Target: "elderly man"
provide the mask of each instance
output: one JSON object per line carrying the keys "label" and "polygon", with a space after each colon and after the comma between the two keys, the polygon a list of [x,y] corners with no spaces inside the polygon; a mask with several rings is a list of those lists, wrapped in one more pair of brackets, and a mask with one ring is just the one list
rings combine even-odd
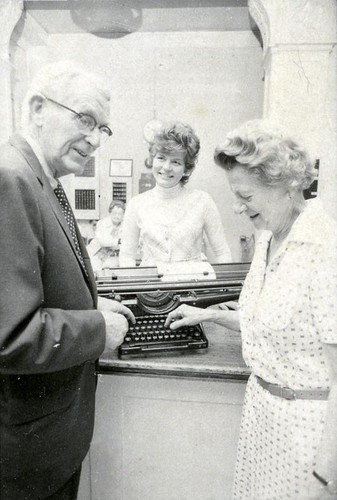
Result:
{"label": "elderly man", "polygon": [[134,321],[133,313],[117,302],[97,298],[94,279],[89,259],[70,206],[58,178],[69,173],[81,173],[88,159],[99,146],[102,139],[111,135],[109,125],[109,95],[100,81],[72,64],[56,63],[45,68],[34,80],[27,93],[23,106],[23,134],[14,136],[0,151],[0,273],[1,279],[0,302],[0,498],[4,500],[76,499],[82,461],[88,450],[93,430],[95,385],[95,362],[104,350],[111,350],[121,343],[128,328],[128,320]]}

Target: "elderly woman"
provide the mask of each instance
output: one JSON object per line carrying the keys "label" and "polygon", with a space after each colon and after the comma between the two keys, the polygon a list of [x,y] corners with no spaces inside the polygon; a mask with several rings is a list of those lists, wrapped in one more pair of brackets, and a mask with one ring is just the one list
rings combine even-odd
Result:
{"label": "elderly woman", "polygon": [[123,224],[123,237],[120,254],[120,266],[134,266],[136,262],[136,254],[140,239],[142,246],[142,266],[159,264],[185,261],[194,262],[203,260],[202,252],[205,235],[215,256],[215,262],[227,262],[232,260],[226,240],[218,211],[211,197],[205,191],[188,189],[186,184],[195,167],[200,147],[199,139],[191,127],[180,123],[174,123],[170,125],[163,125],[155,134],[149,145],[149,156],[145,164],[152,169],[156,184],[154,188],[131,199],[126,211]]}
{"label": "elderly woman", "polygon": [[319,198],[304,201],[303,190],[310,185],[314,177],[314,169],[305,152],[297,143],[277,132],[269,130],[262,122],[253,121],[231,133],[224,144],[215,150],[215,162],[226,170],[228,180],[237,201],[235,210],[248,216],[256,228],[262,231],[240,298],[238,311],[208,309],[204,310],[183,305],[168,315],[167,322],[172,329],[205,321],[212,321],[234,330],[241,330],[244,359],[252,372],[247,385],[238,449],[233,499],[241,500],[300,500],[337,498],[337,243],[337,224],[326,214]]}

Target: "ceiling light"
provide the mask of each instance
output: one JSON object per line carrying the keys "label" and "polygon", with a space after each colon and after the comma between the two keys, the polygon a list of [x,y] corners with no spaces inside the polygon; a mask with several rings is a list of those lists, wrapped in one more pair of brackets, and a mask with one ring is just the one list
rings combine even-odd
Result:
{"label": "ceiling light", "polygon": [[87,32],[103,37],[110,38],[121,37],[138,30],[142,23],[142,12],[140,8],[134,7],[134,3],[130,0],[72,0],[70,12],[73,22]]}

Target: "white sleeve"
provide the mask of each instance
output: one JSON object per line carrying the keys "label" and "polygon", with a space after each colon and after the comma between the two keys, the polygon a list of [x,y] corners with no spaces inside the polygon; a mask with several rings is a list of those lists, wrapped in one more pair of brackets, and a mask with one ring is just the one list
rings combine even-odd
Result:
{"label": "white sleeve", "polygon": [[136,264],[136,257],[139,241],[140,231],[138,223],[138,215],[137,206],[133,198],[129,203],[126,209],[123,220],[122,234],[120,251],[119,258],[119,263],[120,267],[134,267]]}
{"label": "white sleeve", "polygon": [[111,247],[115,245],[115,238],[112,237],[110,229],[106,226],[106,219],[102,219],[97,222],[96,232],[95,233],[95,237],[99,243],[102,247]]}
{"label": "white sleeve", "polygon": [[230,249],[226,239],[220,215],[218,210],[212,198],[209,195],[206,199],[207,203],[206,205],[204,230],[210,245],[215,257],[215,263],[232,262],[232,257]]}

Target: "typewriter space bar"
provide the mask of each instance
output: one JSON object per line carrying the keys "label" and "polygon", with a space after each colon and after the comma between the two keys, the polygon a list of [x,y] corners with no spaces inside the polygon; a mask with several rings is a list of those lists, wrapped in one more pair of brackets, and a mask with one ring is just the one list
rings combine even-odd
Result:
{"label": "typewriter space bar", "polygon": [[150,350],[157,351],[159,350],[164,351],[178,349],[185,349],[189,348],[189,345],[187,344],[181,344],[177,345],[163,345],[159,347],[158,345],[148,346],[142,346],[141,350],[144,351],[152,351]]}

